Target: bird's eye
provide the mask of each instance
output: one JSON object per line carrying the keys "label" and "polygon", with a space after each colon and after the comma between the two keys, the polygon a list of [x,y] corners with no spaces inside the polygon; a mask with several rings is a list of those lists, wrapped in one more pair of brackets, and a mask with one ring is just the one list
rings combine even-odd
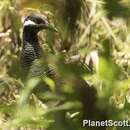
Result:
{"label": "bird's eye", "polygon": [[37,19],[36,23],[37,21],[37,24],[45,24],[45,21],[41,19]]}
{"label": "bird's eye", "polygon": [[43,19],[39,18],[33,18],[32,21],[33,21],[37,24],[45,24],[45,21]]}

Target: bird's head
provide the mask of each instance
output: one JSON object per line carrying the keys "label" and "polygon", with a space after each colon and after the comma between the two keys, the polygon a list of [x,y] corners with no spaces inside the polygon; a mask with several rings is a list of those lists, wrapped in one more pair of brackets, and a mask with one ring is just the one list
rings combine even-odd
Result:
{"label": "bird's head", "polygon": [[43,29],[47,29],[51,30],[56,31],[55,28],[50,25],[46,16],[45,15],[37,14],[31,14],[27,16],[24,20],[24,24],[23,25],[24,29],[30,30],[33,31],[38,32]]}

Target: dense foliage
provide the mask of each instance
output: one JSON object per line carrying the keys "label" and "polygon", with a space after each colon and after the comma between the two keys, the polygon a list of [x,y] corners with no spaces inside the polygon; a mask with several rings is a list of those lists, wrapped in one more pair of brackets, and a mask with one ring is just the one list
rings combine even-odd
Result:
{"label": "dense foliage", "polygon": [[[82,119],[101,120],[126,120],[130,121],[130,81],[129,77],[130,71],[130,44],[129,46],[130,38],[130,23],[129,19],[130,13],[130,4],[129,0],[1,0],[0,3],[0,130],[18,130],[16,129],[25,130],[39,130],[43,129],[50,130],[67,130],[108,129],[112,130],[125,129],[130,129],[126,127],[114,127],[102,128],[98,127],[88,128],[82,126]],[[39,95],[35,95],[32,91],[39,82],[39,78],[28,79],[27,81],[23,79],[20,64],[20,54],[22,46],[22,23],[25,16],[31,12],[37,12],[46,14],[50,22],[57,30],[57,32],[45,31],[40,32],[39,37],[40,43],[47,55],[43,59],[40,64],[53,64],[57,69],[58,74],[61,75],[64,82],[60,84],[60,88],[50,77],[43,77],[43,81],[49,86],[47,91],[38,91]],[[99,63],[96,55],[92,60],[91,58],[91,52],[95,51],[97,55],[98,51],[99,59]],[[65,64],[65,63],[73,62],[70,64]],[[90,62],[91,59],[92,65]]]}

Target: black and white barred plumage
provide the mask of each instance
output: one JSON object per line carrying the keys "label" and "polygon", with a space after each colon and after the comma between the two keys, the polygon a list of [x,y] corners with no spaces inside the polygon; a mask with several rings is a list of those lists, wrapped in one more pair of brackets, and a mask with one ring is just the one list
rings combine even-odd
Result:
{"label": "black and white barred plumage", "polygon": [[37,63],[37,59],[39,59],[44,56],[43,50],[39,44],[38,40],[38,36],[37,35],[40,30],[45,29],[52,29],[54,28],[50,26],[46,17],[47,16],[36,14],[32,14],[28,16],[27,16],[24,21],[23,28],[23,45],[21,57],[21,61],[23,70],[26,76],[29,75],[27,74],[31,75],[31,77],[35,76],[39,76],[44,75],[48,73],[49,75],[50,71],[52,71],[54,70],[49,67],[48,66],[46,67],[41,65]]}

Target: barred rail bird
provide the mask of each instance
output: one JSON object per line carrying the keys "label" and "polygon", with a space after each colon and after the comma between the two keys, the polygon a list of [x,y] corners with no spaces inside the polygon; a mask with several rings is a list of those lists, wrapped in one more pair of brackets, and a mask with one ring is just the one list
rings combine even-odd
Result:
{"label": "barred rail bird", "polygon": [[[32,65],[35,60],[40,58],[43,54],[43,51],[40,45],[39,44],[38,40],[38,36],[37,36],[39,31],[43,29],[55,30],[49,23],[47,17],[43,15],[37,14],[31,14],[25,18],[23,26],[23,46],[21,58],[22,67],[24,71],[25,75],[29,75],[28,74],[30,71],[30,69]],[[36,72],[39,73],[43,73],[39,71],[42,71],[37,69],[41,69],[37,67],[36,66],[36,71],[34,66],[33,68],[32,76],[34,72],[36,76]],[[39,75],[38,73],[37,75]]]}
{"label": "barred rail bird", "polygon": [[36,94],[39,99],[40,99],[40,94],[44,93],[42,92],[49,89],[47,84],[42,80],[43,76],[46,76],[54,80],[55,83],[55,75],[56,75],[54,67],[51,65],[43,64],[42,62],[44,58],[45,60],[45,54],[42,48],[39,43],[38,38],[38,32],[45,29],[48,30],[56,31],[56,29],[50,25],[46,16],[37,13],[33,14],[35,13],[31,14],[26,17],[25,17],[23,25],[23,46],[21,56],[21,66],[22,70],[21,74],[21,78],[25,84],[30,79],[34,77],[35,78],[39,78],[40,81],[39,82],[32,91],[32,92]]}

